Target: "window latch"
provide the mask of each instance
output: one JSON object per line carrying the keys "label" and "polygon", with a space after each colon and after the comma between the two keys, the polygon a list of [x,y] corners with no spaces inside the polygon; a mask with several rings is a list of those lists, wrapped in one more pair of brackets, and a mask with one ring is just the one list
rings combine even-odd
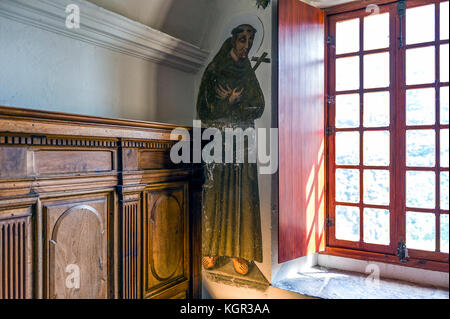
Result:
{"label": "window latch", "polygon": [[326,130],[326,135],[329,136],[333,136],[335,133],[335,127],[332,126],[328,126]]}
{"label": "window latch", "polygon": [[398,244],[397,251],[397,255],[399,258],[400,262],[405,263],[407,263],[409,260],[408,250],[405,242],[404,241],[400,241]]}
{"label": "window latch", "polygon": [[329,227],[331,227],[335,225],[335,223],[334,218],[328,217],[327,217],[326,221],[326,225]]}
{"label": "window latch", "polygon": [[327,104],[335,104],[335,96],[329,95],[326,96],[327,100]]}
{"label": "window latch", "polygon": [[334,36],[327,36],[327,40],[326,41],[327,45],[329,45],[334,46],[335,44],[335,40]]}

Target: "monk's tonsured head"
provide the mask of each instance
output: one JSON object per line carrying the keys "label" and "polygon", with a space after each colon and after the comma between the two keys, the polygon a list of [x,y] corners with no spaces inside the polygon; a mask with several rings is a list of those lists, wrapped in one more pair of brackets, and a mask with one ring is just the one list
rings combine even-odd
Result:
{"label": "monk's tonsured head", "polygon": [[232,34],[232,47],[233,45],[232,54],[233,58],[236,58],[241,61],[246,59],[253,45],[253,43],[257,30],[250,25],[244,24],[233,29]]}

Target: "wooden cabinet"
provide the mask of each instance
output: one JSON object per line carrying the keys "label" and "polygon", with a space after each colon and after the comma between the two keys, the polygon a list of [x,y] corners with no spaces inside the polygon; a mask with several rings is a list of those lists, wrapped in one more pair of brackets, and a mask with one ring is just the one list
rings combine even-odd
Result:
{"label": "wooden cabinet", "polygon": [[0,107],[0,128],[0,149],[0,299],[31,298],[65,299],[146,298],[199,298],[201,260],[199,243],[192,242],[199,237],[200,205],[190,205],[190,197],[201,198],[201,184],[193,178],[194,168],[188,165],[176,166],[169,159],[170,149],[174,142],[170,140],[170,133],[175,126],[160,124],[109,119]]}

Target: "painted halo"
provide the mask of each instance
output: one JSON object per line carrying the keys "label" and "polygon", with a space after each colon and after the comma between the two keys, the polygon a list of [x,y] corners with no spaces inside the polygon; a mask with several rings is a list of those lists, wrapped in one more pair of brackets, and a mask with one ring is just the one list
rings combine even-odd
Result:
{"label": "painted halo", "polygon": [[253,46],[248,55],[250,59],[258,52],[262,45],[264,38],[264,27],[262,22],[259,17],[253,14],[242,14],[231,19],[224,30],[220,44],[220,46],[229,38],[232,36],[232,30],[238,26],[245,24],[251,25],[253,27],[257,30],[254,41]]}

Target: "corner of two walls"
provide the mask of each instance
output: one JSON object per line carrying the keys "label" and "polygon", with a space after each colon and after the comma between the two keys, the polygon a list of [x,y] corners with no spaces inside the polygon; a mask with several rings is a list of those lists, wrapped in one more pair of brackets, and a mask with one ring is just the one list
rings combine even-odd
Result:
{"label": "corner of two walls", "polygon": [[[268,129],[276,127],[273,123],[274,103],[272,95],[273,85],[273,69],[272,64],[275,63],[274,53],[272,50],[273,43],[272,36],[273,27],[272,18],[273,12],[272,6],[276,6],[276,1],[272,1],[272,4],[267,9],[257,8],[256,0],[211,0],[210,5],[210,18],[206,27],[207,30],[201,43],[201,48],[211,52],[208,62],[208,64],[217,53],[223,43],[222,38],[223,33],[227,25],[234,17],[244,14],[256,14],[262,22],[264,26],[265,31],[262,45],[255,55],[260,56],[265,52],[269,53],[268,57],[272,60],[271,64],[262,63],[255,73],[263,91],[266,103],[264,115],[256,122],[256,128],[263,128]],[[259,174],[259,183],[263,252],[263,262],[256,264],[267,279],[271,283],[272,267],[272,184],[273,175],[265,175]],[[195,81],[195,96],[197,96],[205,66],[196,76]],[[220,298],[222,296],[229,296],[228,292],[212,291],[206,291],[210,297]],[[276,150],[271,150],[271,158],[279,157]],[[269,140],[266,147],[269,151]],[[214,289],[211,285],[208,289]]]}
{"label": "corner of two walls", "polygon": [[[207,31],[201,44],[201,48],[211,52],[208,62],[212,60],[222,44],[221,39],[224,29],[233,17],[243,14],[256,14],[263,23],[265,30],[262,46],[255,55],[259,56],[266,51],[269,55],[272,64],[262,64],[256,72],[257,77],[264,93],[266,104],[262,118],[256,121],[257,128],[278,128],[278,97],[277,93],[278,89],[278,0],[271,0],[271,6],[265,9],[258,9],[254,0],[211,0],[210,7],[210,20],[207,25]],[[259,183],[263,245],[263,263],[257,265],[268,281],[273,283],[281,279],[317,264],[317,254],[295,260],[287,263],[278,264],[278,173],[271,175],[259,175]],[[227,288],[222,285],[204,283],[204,293],[206,298],[227,298],[239,292],[239,288]],[[247,297],[268,298],[286,297],[281,291],[277,291],[262,293],[253,292],[243,289]],[[195,95],[197,95],[204,69],[197,74],[195,81]],[[278,150],[271,150],[271,159],[278,158]],[[269,140],[265,148],[269,149]]]}

